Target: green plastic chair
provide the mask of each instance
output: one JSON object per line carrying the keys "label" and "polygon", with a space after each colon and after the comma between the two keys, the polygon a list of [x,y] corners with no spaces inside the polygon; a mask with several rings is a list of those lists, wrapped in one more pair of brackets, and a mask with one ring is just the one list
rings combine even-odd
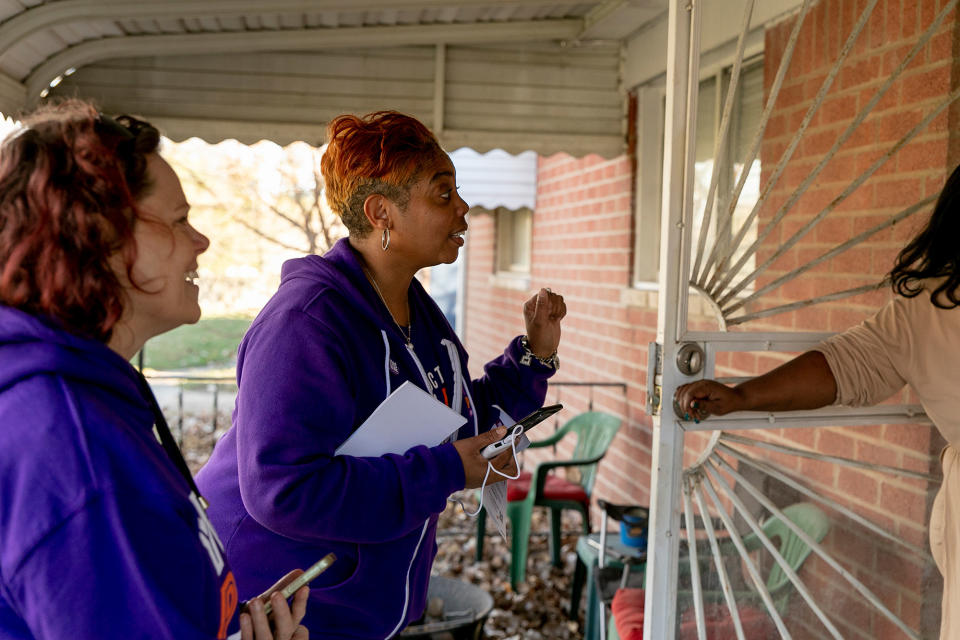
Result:
{"label": "green plastic chair", "polygon": [[[602,412],[587,412],[574,417],[565,424],[551,437],[531,443],[530,449],[555,445],[570,433],[576,434],[577,442],[571,460],[551,461],[539,463],[532,474],[530,490],[524,500],[508,502],[507,513],[511,526],[511,584],[514,589],[525,580],[526,564],[532,512],[534,506],[545,506],[551,509],[550,553],[553,565],[560,566],[561,512],[565,509],[573,509],[581,513],[584,534],[591,532],[588,508],[582,503],[570,500],[548,500],[542,496],[548,473],[554,469],[564,467],[578,467],[580,471],[579,483],[586,493],[588,505],[595,482],[598,463],[603,458],[621,425],[621,418]],[[486,512],[482,510],[477,519],[477,533],[476,556],[478,561],[482,558],[484,537],[486,526]]]}
{"label": "green plastic chair", "polygon": [[[770,517],[763,524],[761,528],[764,534],[776,545],[780,554],[795,573],[796,573],[813,550],[778,517]],[[828,518],[821,509],[812,503],[800,502],[788,506],[782,509],[784,516],[799,527],[816,542],[822,541],[829,531],[830,525]],[[793,590],[793,586],[783,568],[772,557],[768,559],[772,564],[765,584],[778,612],[782,614],[786,611],[788,602]],[[735,589],[734,594],[738,601],[745,600],[756,602],[762,602],[758,593],[752,589]],[[762,548],[763,544],[754,532],[742,537],[744,545],[749,552]],[[723,601],[722,591],[706,591],[704,595],[704,601]],[[720,551],[725,555],[740,555],[731,542],[726,542]],[[703,560],[712,567],[712,555]],[[690,591],[683,594],[692,596]]]}

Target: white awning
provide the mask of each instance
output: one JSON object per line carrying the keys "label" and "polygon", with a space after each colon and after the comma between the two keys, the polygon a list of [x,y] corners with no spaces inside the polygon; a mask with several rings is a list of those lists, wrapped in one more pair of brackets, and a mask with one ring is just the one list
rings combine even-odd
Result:
{"label": "white awning", "polygon": [[46,96],[81,96],[96,99],[105,111],[137,113],[157,123],[173,140],[199,136],[211,142],[232,138],[248,143],[266,138],[282,144],[297,140],[320,144],[326,123],[333,115],[393,108],[417,116],[437,133],[446,148],[503,149],[513,153],[525,152],[617,155],[624,151],[625,100],[621,78],[622,39],[665,12],[667,0],[255,0],[60,0],[40,3],[0,0],[0,111],[12,115]]}
{"label": "white awning", "polygon": [[470,206],[493,210],[503,207],[512,210],[524,208],[535,209],[536,200],[537,153],[529,151],[516,155],[509,154],[502,150],[495,150],[482,154],[468,148],[462,148],[449,154],[456,169],[459,194]]}

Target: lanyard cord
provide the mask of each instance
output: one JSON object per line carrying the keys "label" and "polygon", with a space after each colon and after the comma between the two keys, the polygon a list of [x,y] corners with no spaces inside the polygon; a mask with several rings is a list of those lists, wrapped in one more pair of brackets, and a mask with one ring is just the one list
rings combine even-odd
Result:
{"label": "lanyard cord", "polygon": [[197,495],[200,504],[206,509],[209,505],[200,493],[186,463],[181,451],[174,440],[164,416],[150,387],[143,374],[137,370],[138,383],[142,394],[147,401],[153,414],[155,426],[161,444],[166,454],[186,481],[193,493]]}
{"label": "lanyard cord", "polygon": [[507,479],[515,480],[520,477],[519,463],[517,456],[516,441],[523,433],[522,425],[517,425],[511,428],[506,438],[510,438],[511,448],[514,461],[518,469],[517,474],[512,476],[503,473],[493,467],[492,461],[488,461],[486,473],[480,487],[480,502],[477,508],[474,512],[468,512],[462,501],[456,500],[466,515],[472,518],[477,516],[483,508],[483,493],[491,472],[495,473]]}

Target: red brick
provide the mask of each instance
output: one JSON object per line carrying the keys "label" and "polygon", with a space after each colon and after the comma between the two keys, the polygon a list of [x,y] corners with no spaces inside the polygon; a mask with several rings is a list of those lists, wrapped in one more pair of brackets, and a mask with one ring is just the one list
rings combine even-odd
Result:
{"label": "red brick", "polygon": [[863,247],[854,247],[836,256],[832,261],[832,272],[840,274],[869,274],[873,273],[872,266],[872,249]]}
{"label": "red brick", "polygon": [[904,179],[902,180],[878,180],[875,187],[877,203],[881,206],[898,207],[905,207],[914,204],[923,197],[923,185],[914,179]]}
{"label": "red brick", "polygon": [[929,41],[927,47],[927,54],[930,61],[950,60],[952,57],[952,50],[954,38],[952,31],[934,34]]}
{"label": "red brick", "polygon": [[847,458],[853,458],[855,450],[855,441],[849,436],[840,431],[829,429],[819,429],[817,450],[832,456],[837,456]]}
{"label": "red brick", "polygon": [[[901,8],[899,0],[887,0],[885,4],[886,40],[887,43],[894,42],[900,39],[902,29],[901,12]],[[878,11],[881,9],[878,6]]]}
{"label": "red brick", "polygon": [[919,35],[920,31],[918,17],[917,4],[918,0],[903,0],[903,6],[900,19],[901,29],[901,37],[910,40]]}
{"label": "red brick", "polygon": [[878,4],[873,10],[865,27],[865,33],[869,38],[870,46],[875,49],[882,47],[885,43],[885,17],[882,4]]}
{"label": "red brick", "polygon": [[924,28],[931,23],[939,10],[937,3],[927,1],[917,3],[920,16],[920,23]]}
{"label": "red brick", "polygon": [[[875,203],[875,191],[872,184],[865,183],[856,189],[846,198],[838,204],[835,210],[835,214],[856,212],[857,214],[868,211],[874,207]],[[849,171],[850,172],[845,174],[850,176],[850,183],[858,176],[853,166]],[[858,217],[851,218],[855,233],[857,230],[857,223]],[[849,161],[855,165],[856,161],[856,157],[850,157]]]}
{"label": "red brick", "polygon": [[[869,604],[859,595],[850,594],[845,597],[837,592],[834,587],[833,596],[820,604],[844,620],[851,630],[855,629],[866,630],[870,628],[870,623],[873,613]],[[843,637],[851,637],[848,631]]]}
{"label": "red brick", "polygon": [[839,122],[846,124],[855,117],[858,112],[858,103],[857,96],[852,94],[846,94],[841,96],[826,99],[820,108],[821,118],[821,123],[825,125]]}
{"label": "red brick", "polygon": [[791,443],[801,445],[801,447],[813,450],[815,446],[815,443],[817,430],[813,428],[792,428],[782,430],[782,437]]}
{"label": "red brick", "polygon": [[[828,74],[821,73],[807,78],[803,82],[803,93],[805,101],[811,104],[821,90]],[[815,117],[812,121],[812,126],[816,126],[820,123]],[[803,110],[805,115],[809,110],[809,106],[804,105]],[[818,111],[822,110],[823,104]],[[826,95],[829,97],[831,92]],[[834,78],[834,83],[837,81]]]}
{"label": "red brick", "polygon": [[855,563],[860,567],[870,570],[876,568],[876,549],[874,545],[864,544],[863,538],[864,534],[861,530],[841,529],[837,528],[831,531],[832,546],[831,550],[837,558],[843,561]]}
{"label": "red brick", "polygon": [[[858,155],[862,153],[865,147],[869,148],[876,144],[877,136],[877,126],[875,118],[868,118],[857,126],[841,148],[845,150],[853,149]],[[845,134],[847,127],[844,127]]]}
{"label": "red brick", "polygon": [[934,169],[942,169],[946,164],[946,146],[942,140],[931,140],[933,141],[911,142],[897,152],[896,161],[899,170],[905,172]]}
{"label": "red brick", "polygon": [[816,331],[825,331],[832,330],[829,321],[829,314],[825,310],[814,307],[811,307],[799,310],[795,313],[796,321],[795,327],[797,330]]}
{"label": "red brick", "polygon": [[915,491],[903,489],[888,482],[882,482],[880,493],[880,504],[886,509],[896,514],[900,517],[908,519],[914,522],[922,522],[925,515],[925,496],[923,492],[918,493]]}
{"label": "red brick", "polygon": [[846,468],[840,468],[837,472],[837,487],[840,491],[866,503],[871,504],[876,503],[879,495],[879,484],[876,479],[863,472],[856,471]]}
{"label": "red brick", "polygon": [[904,556],[889,552],[885,549],[879,549],[878,554],[878,563],[884,570],[884,577],[888,580],[897,583],[906,589],[918,590],[923,582],[923,567]]}
{"label": "red brick", "polygon": [[950,64],[942,64],[933,69],[922,69],[915,72],[906,74],[903,80],[901,98],[904,104],[911,104],[924,101],[944,98],[950,93]]}
{"label": "red brick", "polygon": [[885,432],[885,436],[888,442],[894,445],[902,447],[917,452],[926,452],[930,444],[931,432],[931,427],[928,425],[887,425]]}
{"label": "red brick", "polygon": [[899,461],[899,457],[897,453],[891,450],[890,446],[877,445],[858,439],[856,449],[856,459],[873,464],[880,464],[888,466],[897,466]]}
{"label": "red brick", "polygon": [[924,473],[939,472],[938,452],[934,452],[930,455],[916,455],[905,453],[901,454],[901,467],[904,469]]}
{"label": "red brick", "polygon": [[824,487],[834,487],[837,480],[837,465],[824,461],[800,458],[799,463],[799,468],[807,482],[818,484]]}
{"label": "red brick", "polygon": [[[852,218],[836,215],[832,211],[815,225],[814,230],[814,236],[817,242],[823,243],[829,246],[851,239],[853,225]],[[835,194],[830,194],[823,205],[829,204]]]}

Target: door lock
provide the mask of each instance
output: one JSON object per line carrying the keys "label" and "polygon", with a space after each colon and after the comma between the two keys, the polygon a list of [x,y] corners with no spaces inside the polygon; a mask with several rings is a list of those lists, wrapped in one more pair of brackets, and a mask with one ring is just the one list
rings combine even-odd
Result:
{"label": "door lock", "polygon": [[695,375],[702,370],[705,362],[705,354],[703,349],[698,343],[684,343],[679,349],[677,353],[676,360],[678,370],[683,374],[689,376]]}

